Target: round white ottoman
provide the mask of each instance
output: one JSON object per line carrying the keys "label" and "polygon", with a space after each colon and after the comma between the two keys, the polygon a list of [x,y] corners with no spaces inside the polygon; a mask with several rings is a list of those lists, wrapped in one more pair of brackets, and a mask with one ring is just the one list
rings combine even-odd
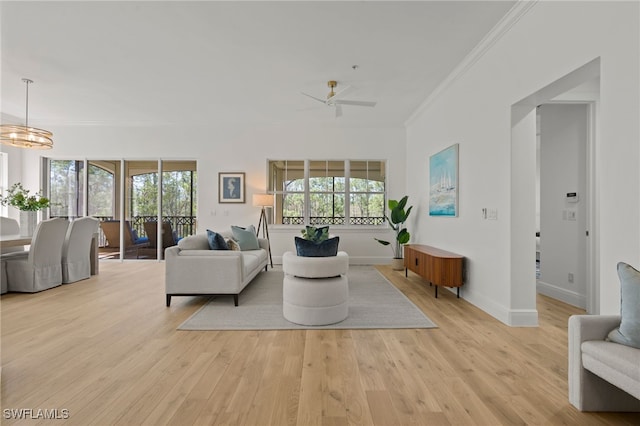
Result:
{"label": "round white ottoman", "polygon": [[303,325],[326,325],[339,322],[348,317],[348,280],[347,276],[349,259],[346,252],[338,252],[337,256],[325,257],[299,257],[291,252],[286,252],[283,256],[283,270],[285,274],[283,282],[283,315],[290,322]]}

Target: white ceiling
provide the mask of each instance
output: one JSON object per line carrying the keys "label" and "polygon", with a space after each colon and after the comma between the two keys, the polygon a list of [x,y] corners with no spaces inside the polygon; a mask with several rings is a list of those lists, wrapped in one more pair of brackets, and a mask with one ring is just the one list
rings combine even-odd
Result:
{"label": "white ceiling", "polygon": [[[35,81],[29,88],[29,123],[37,127],[69,125],[150,126],[173,124],[276,124],[299,123],[362,126],[399,126],[406,120],[447,75],[469,53],[513,5],[513,1],[440,1],[244,2],[1,2],[1,108],[5,122],[25,121],[25,87],[20,78],[27,77]],[[378,101],[376,108],[343,106],[344,116],[336,120],[332,109],[301,95],[301,91],[323,98],[328,92],[326,81],[335,78],[341,87],[353,86],[346,99]]]}

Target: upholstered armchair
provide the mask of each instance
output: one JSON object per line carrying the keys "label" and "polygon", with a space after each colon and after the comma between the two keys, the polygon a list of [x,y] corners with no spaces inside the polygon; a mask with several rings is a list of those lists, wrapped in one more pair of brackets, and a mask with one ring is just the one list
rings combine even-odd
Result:
{"label": "upholstered armchair", "polygon": [[162,237],[158,239],[157,229],[157,225],[158,225],[156,221],[149,221],[144,223],[145,232],[149,240],[149,248],[158,248],[158,241],[161,240],[163,250],[168,247],[175,246],[177,242],[170,222],[162,222]]}
{"label": "upholstered armchair", "polygon": [[[135,253],[136,258],[138,257],[140,248],[144,248],[149,246],[149,242],[148,238],[138,238],[134,233],[129,221],[125,219],[124,234],[125,257],[127,253]],[[115,251],[120,251],[120,220],[111,220],[107,221],[99,222],[107,241],[107,249]]]}

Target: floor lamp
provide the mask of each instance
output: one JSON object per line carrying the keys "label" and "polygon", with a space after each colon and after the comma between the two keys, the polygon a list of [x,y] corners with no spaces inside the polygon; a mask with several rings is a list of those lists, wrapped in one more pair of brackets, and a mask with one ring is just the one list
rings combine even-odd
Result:
{"label": "floor lamp", "polygon": [[266,238],[268,242],[268,248],[270,263],[273,269],[272,253],[271,255],[270,243],[267,220],[265,207],[272,207],[274,203],[274,194],[253,194],[253,206],[261,207],[261,213],[257,229],[256,230],[257,237],[262,228],[262,238]]}

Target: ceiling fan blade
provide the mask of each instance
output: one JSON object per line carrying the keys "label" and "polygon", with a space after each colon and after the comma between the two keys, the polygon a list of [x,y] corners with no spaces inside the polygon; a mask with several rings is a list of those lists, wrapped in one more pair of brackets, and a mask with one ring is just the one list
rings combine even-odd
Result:
{"label": "ceiling fan blade", "polygon": [[344,100],[339,100],[341,99],[333,101],[337,106],[338,104],[343,105],[363,106],[368,107],[374,107],[376,104],[376,102],[368,101],[364,101]]}
{"label": "ceiling fan blade", "polygon": [[335,117],[338,118],[342,116],[342,109],[341,105],[337,104],[335,106]]}
{"label": "ceiling fan blade", "polygon": [[322,103],[325,104],[327,103],[326,100],[322,99],[316,97],[303,92],[300,92],[301,94],[306,96],[312,99]]}

